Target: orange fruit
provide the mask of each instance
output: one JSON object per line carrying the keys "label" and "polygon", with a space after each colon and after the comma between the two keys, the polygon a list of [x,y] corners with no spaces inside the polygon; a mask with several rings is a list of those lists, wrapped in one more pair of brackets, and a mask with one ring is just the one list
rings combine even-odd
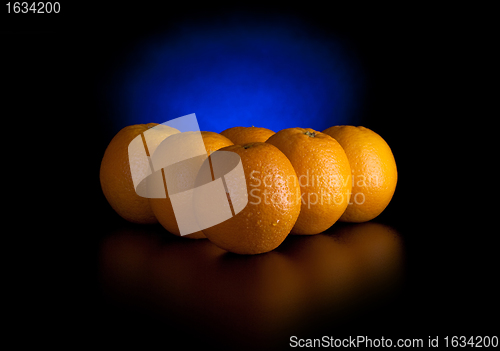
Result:
{"label": "orange fruit", "polygon": [[322,131],[337,140],[345,151],[351,165],[353,189],[349,205],[340,220],[347,222],[365,222],[377,217],[388,205],[392,198],[395,191],[397,180],[397,169],[395,159],[389,146],[381,136],[369,129],[361,126],[334,126]]}
{"label": "orange fruit", "polygon": [[[219,247],[231,252],[242,254],[258,254],[273,250],[283,242],[296,222],[300,211],[300,190],[297,177],[293,166],[284,154],[274,146],[266,143],[257,142],[252,144],[228,146],[219,150],[234,152],[240,156],[246,180],[248,195],[248,202],[245,208],[228,220],[203,230],[208,239]],[[241,199],[231,199],[228,193],[229,202],[237,202]]]}
{"label": "orange fruit", "polygon": [[[149,199],[152,210],[158,221],[166,230],[176,235],[180,236],[180,232],[174,212],[171,201],[168,196],[168,192],[166,188],[167,198],[153,198]],[[215,132],[201,131],[201,135],[208,155],[219,149],[233,144],[229,139]],[[182,133],[182,142],[188,145],[190,144],[190,138],[194,138],[197,137],[197,133],[191,133]],[[198,231],[193,233],[182,236],[184,237],[194,239],[199,239],[206,238],[202,231]],[[179,182],[182,182],[184,179],[183,175],[179,171]]]}
{"label": "orange fruit", "polygon": [[[143,224],[157,223],[155,216],[150,207],[148,199],[137,194],[134,186],[131,174],[131,166],[139,170],[149,166],[142,157],[132,157],[132,165],[130,164],[128,148],[131,141],[149,129],[159,125],[156,123],[150,123],[148,124],[140,124],[128,126],[119,131],[113,138],[106,149],[101,163],[100,172],[100,181],[102,190],[107,200],[113,209],[123,218],[131,222]],[[167,136],[174,133],[178,133],[178,130],[163,125],[160,129],[154,129],[148,134],[149,146],[154,147]]]}
{"label": "orange fruit", "polygon": [[232,141],[236,145],[243,145],[248,143],[257,142],[264,142],[271,136],[276,133],[266,128],[251,126],[253,127],[233,127],[225,130],[220,133]]}
{"label": "orange fruit", "polygon": [[298,219],[292,231],[293,234],[303,234],[308,235],[320,233],[332,226],[340,217],[347,207],[352,185],[350,181],[351,170],[346,154],[338,142],[334,139],[327,135],[308,128],[290,128],[279,131],[265,142],[274,145],[280,149],[290,160],[297,174],[301,191],[302,208]]}
{"label": "orange fruit", "polygon": [[206,150],[208,155],[224,147],[233,145],[234,143],[228,138],[220,134],[214,132],[206,131],[201,131],[201,133]]}

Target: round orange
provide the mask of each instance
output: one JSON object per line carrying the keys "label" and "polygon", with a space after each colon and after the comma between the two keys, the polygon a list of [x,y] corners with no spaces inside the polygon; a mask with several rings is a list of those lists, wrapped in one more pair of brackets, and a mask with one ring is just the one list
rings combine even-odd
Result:
{"label": "round orange", "polygon": [[225,130],[220,133],[225,136],[229,139],[236,145],[243,145],[248,143],[257,142],[264,142],[271,136],[275,134],[275,132],[269,129],[260,127],[253,127],[233,127]]}
{"label": "round orange", "polygon": [[[180,232],[173,209],[171,201],[168,196],[168,192],[166,188],[167,198],[153,198],[149,199],[152,210],[160,224],[168,231],[176,235],[180,236]],[[229,139],[215,132],[200,131],[208,155],[219,149],[233,144]],[[194,239],[201,239],[206,237],[202,231],[198,231],[190,234],[184,235],[183,237]],[[188,138],[193,138],[197,136],[197,133],[183,133],[184,138],[183,141],[189,144]],[[180,173],[179,175],[180,179],[182,176]]]}
{"label": "round orange", "polygon": [[369,129],[361,126],[334,126],[322,131],[337,140],[345,151],[351,165],[353,189],[349,205],[340,220],[347,222],[365,222],[377,217],[388,205],[392,198],[395,191],[397,180],[397,168],[393,154],[389,146],[381,136]]}
{"label": "round orange", "polygon": [[347,156],[338,142],[330,136],[308,128],[290,128],[279,131],[265,142],[274,145],[280,149],[290,160],[297,174],[301,191],[302,208],[297,222],[292,230],[292,234],[303,234],[308,235],[320,233],[332,226],[340,217],[347,207],[351,189],[350,176],[351,172]]}
{"label": "round orange", "polygon": [[219,247],[231,252],[242,254],[257,254],[271,251],[280,245],[285,239],[294,225],[300,213],[300,189],[295,171],[291,163],[281,151],[272,145],[265,143],[257,142],[249,144],[225,147],[220,150],[234,152],[240,156],[245,175],[248,194],[248,203],[243,210],[224,222],[203,230],[208,239]]}
{"label": "round orange", "polygon": [[[113,138],[106,149],[101,163],[100,172],[100,181],[102,190],[107,200],[113,209],[123,218],[131,222],[143,224],[158,223],[150,207],[148,199],[137,195],[134,186],[131,174],[131,165],[129,161],[129,155],[128,148],[131,141],[149,129],[159,125],[156,123],[150,123],[148,124],[140,124],[128,126],[119,131]],[[167,136],[174,133],[178,133],[178,130],[163,125],[160,131],[155,128],[155,132],[148,134],[150,142],[150,146],[155,146]],[[137,157],[132,157],[132,166],[138,169],[145,167],[149,167],[147,163],[143,164],[145,160]]]}

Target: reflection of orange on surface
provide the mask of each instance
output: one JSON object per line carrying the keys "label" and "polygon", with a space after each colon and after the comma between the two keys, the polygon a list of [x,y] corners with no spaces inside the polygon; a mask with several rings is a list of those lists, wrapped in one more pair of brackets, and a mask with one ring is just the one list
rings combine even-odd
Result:
{"label": "reflection of orange on surface", "polygon": [[145,284],[145,298],[152,303],[152,308],[179,323],[191,326],[192,331],[196,330],[208,334],[222,344],[238,343],[243,339],[252,338],[248,342],[254,345],[269,345],[280,332],[286,338],[285,331],[299,319],[303,288],[291,261],[281,253],[274,252],[264,255],[236,255],[219,248],[208,240],[187,241],[174,238],[150,256],[148,273],[149,279]]}
{"label": "reflection of orange on surface", "polygon": [[[168,191],[165,183],[165,190],[167,194],[167,198],[151,198],[149,201],[151,208],[157,219],[165,229],[174,234],[180,236],[180,232],[175,215],[171,201],[168,196]],[[200,133],[208,155],[219,149],[233,144],[229,139],[217,133],[205,131],[201,131]],[[199,137],[199,133],[185,133],[178,135],[182,137],[182,145],[190,145],[190,138],[193,142]],[[206,238],[202,231],[198,231],[184,236],[183,237],[194,239]],[[184,182],[186,177],[179,171],[175,179],[180,183]]]}
{"label": "reflection of orange on surface", "polygon": [[395,282],[401,274],[404,265],[403,248],[403,243],[399,234],[395,229],[387,225],[371,222],[368,223],[345,225],[338,229],[338,235],[346,240],[348,246],[352,248],[352,256],[356,258],[356,270],[361,282],[372,287],[377,286],[385,286],[391,282]]}
{"label": "reflection of orange on surface", "polygon": [[254,142],[264,142],[271,136],[275,134],[275,132],[269,129],[260,127],[255,127],[233,127],[225,130],[220,133],[232,141],[236,145],[242,145]]}
{"label": "reflection of orange on surface", "polygon": [[301,284],[304,288],[304,297],[310,304],[310,308],[320,307],[326,302],[336,301],[345,304],[350,300],[357,279],[353,265],[355,258],[345,245],[343,245],[333,238],[327,235],[316,235],[312,236],[294,236],[289,239],[286,246],[281,250],[291,261],[301,280]]}
{"label": "reflection of orange on surface", "polygon": [[397,289],[403,266],[403,247],[400,235],[391,227],[377,223],[355,224],[342,223],[324,234],[312,236],[293,236],[275,250],[265,255],[233,255],[205,240],[191,241],[172,236],[162,237],[155,227],[145,230],[138,227],[128,228],[105,239],[101,246],[100,266],[101,278],[107,295],[128,306],[137,307],[181,326],[186,326],[191,332],[204,333],[224,343],[236,343],[244,339],[252,349],[288,338],[291,330],[299,330],[306,323],[320,322],[327,317],[330,324],[340,326],[362,306],[388,296]]}
{"label": "reflection of orange on surface", "polygon": [[325,311],[329,311],[329,319],[333,314],[341,324],[350,314],[360,310],[360,307],[396,290],[400,286],[404,263],[404,250],[402,241],[398,232],[390,226],[371,222],[364,224],[350,224],[342,223],[332,228],[323,234],[312,236],[292,236],[277,250],[290,258],[301,282],[300,285],[305,287],[303,297],[309,304],[307,314],[318,317]]}
{"label": "reflection of orange on surface", "polygon": [[218,258],[211,272],[207,272],[208,276],[216,282],[220,289],[213,288],[207,289],[210,300],[218,300],[219,304],[210,308],[212,314],[218,313],[221,305],[226,305],[231,317],[226,320],[226,328],[237,331],[239,337],[254,338],[256,342],[269,346],[269,340],[280,336],[287,338],[288,328],[292,327],[300,315],[302,308],[304,287],[300,285],[300,280],[292,262],[288,257],[276,251],[272,251],[265,255],[243,257],[230,254],[223,255]]}

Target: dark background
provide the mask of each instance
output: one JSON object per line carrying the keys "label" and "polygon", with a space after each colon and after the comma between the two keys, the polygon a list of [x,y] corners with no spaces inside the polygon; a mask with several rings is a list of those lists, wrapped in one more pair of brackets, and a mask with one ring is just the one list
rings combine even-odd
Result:
{"label": "dark background", "polygon": [[[133,47],[152,34],[188,19],[205,20],[220,13],[243,12],[255,19],[277,13],[286,13],[303,19],[325,34],[338,36],[355,52],[366,72],[366,94],[359,116],[360,124],[377,131],[391,145],[398,167],[398,184],[392,203],[375,221],[392,226],[403,237],[407,267],[402,289],[395,296],[368,307],[341,325],[321,319],[301,337],[329,335],[383,335],[387,337],[419,337],[455,335],[493,335],[498,317],[497,263],[493,255],[494,228],[469,223],[471,219],[478,219],[473,210],[479,205],[480,176],[470,170],[479,167],[466,143],[472,143],[473,133],[465,124],[476,124],[482,117],[465,114],[466,102],[458,92],[469,76],[466,53],[478,49],[471,33],[473,15],[459,9],[417,8],[411,6],[383,8],[323,8],[315,6],[204,6],[158,8],[145,6],[90,8],[86,6],[65,4],[61,16],[2,15],[2,54],[7,120],[12,121],[14,131],[21,132],[36,174],[37,185],[27,190],[27,197],[33,199],[29,208],[36,218],[33,222],[24,217],[17,238],[22,237],[16,255],[13,293],[22,300],[16,304],[27,318],[18,325],[25,330],[48,335],[42,330],[61,328],[77,342],[93,342],[97,335],[108,335],[111,343],[120,338],[152,338],[164,336],[170,340],[193,340],[193,336],[179,325],[147,313],[115,306],[102,296],[98,280],[99,244],[112,230],[126,226],[107,204],[100,189],[98,174],[102,154],[116,131],[110,118],[111,108],[102,98],[99,88],[108,72]],[[57,322],[46,322],[49,315]]]}

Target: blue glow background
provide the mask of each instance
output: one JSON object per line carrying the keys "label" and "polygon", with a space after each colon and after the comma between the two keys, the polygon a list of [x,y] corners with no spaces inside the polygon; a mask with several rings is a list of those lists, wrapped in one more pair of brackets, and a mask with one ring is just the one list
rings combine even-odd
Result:
{"label": "blue glow background", "polygon": [[105,86],[107,101],[112,103],[113,129],[118,130],[127,125],[154,122],[160,123],[195,112],[201,129],[218,132],[233,126],[257,126],[277,130],[293,127],[308,127],[319,130],[338,124],[357,124],[364,95],[363,82],[363,70],[354,52],[348,51],[348,45],[340,39],[322,32],[312,24],[294,17],[274,16],[263,18],[234,15],[228,18],[205,21],[185,21],[165,30],[161,30],[140,39],[116,67]]}

